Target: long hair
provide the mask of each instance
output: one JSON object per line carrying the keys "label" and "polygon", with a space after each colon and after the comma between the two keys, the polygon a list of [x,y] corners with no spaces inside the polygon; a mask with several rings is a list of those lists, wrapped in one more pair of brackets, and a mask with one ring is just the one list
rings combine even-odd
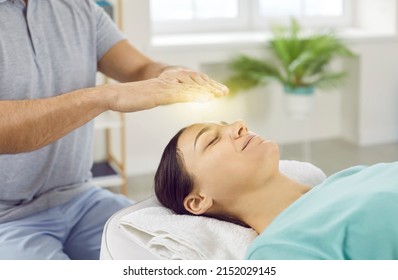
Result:
{"label": "long hair", "polygon": [[180,136],[185,130],[187,128],[183,128],[173,137],[165,148],[163,153],[157,170],[155,176],[154,187],[155,185],[155,193],[158,200],[162,205],[178,214],[192,214],[186,210],[183,204],[184,199],[193,189],[193,180],[184,167],[183,161],[177,147],[177,143]]}
{"label": "long hair", "polygon": [[[183,201],[190,194],[193,189],[194,183],[194,177],[186,170],[183,158],[181,153],[178,149],[177,144],[180,136],[187,128],[183,128],[172,138],[165,148],[155,175],[154,182],[154,186],[155,194],[159,202],[165,207],[171,210],[178,214],[194,215],[185,209]],[[249,227],[248,225],[241,221],[227,215],[219,214],[205,214],[202,216],[205,216],[237,224],[242,226]]]}

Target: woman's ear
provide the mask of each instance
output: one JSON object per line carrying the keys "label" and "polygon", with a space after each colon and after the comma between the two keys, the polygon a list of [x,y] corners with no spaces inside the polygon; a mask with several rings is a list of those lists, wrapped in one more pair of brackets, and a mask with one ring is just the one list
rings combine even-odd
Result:
{"label": "woman's ear", "polygon": [[213,200],[209,197],[198,194],[194,194],[190,193],[187,197],[186,196],[183,203],[186,210],[195,215],[199,215],[203,214],[209,209],[210,209],[213,204]]}

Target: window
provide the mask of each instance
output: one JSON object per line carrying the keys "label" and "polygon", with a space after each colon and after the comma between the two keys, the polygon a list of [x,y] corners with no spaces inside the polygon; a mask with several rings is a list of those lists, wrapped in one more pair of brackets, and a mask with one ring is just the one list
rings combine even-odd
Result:
{"label": "window", "polygon": [[241,4],[245,1],[237,0],[152,0],[150,5],[152,25],[155,33],[169,33],[186,32],[209,31],[235,30],[240,28],[245,25],[246,19],[245,17],[247,13],[244,13],[245,7]]}
{"label": "window", "polygon": [[222,18],[224,19],[237,17],[238,13],[238,0],[173,0],[169,1],[161,0],[151,0],[151,7],[152,17],[156,20],[160,21],[187,20],[194,20],[213,19]]}
{"label": "window", "polygon": [[316,27],[323,26],[336,27],[349,26],[351,23],[350,0],[258,0],[256,1],[257,8],[254,10],[258,12],[253,13],[253,26],[258,29],[259,29],[269,26],[271,22],[274,23],[286,23],[292,17],[296,17],[302,25],[309,27]]}
{"label": "window", "polygon": [[340,17],[344,12],[343,1],[339,0],[330,0],[326,1],[312,0],[260,0],[259,5],[260,9],[259,9],[261,16],[269,16],[273,17],[278,16],[291,16],[300,17],[323,16],[327,17],[329,16]]}
{"label": "window", "polygon": [[293,16],[297,18],[304,26],[320,26],[324,25],[333,26],[348,26],[351,20],[350,7],[351,0],[151,0],[150,4],[153,33],[203,32],[226,31],[237,31],[260,30],[268,27],[272,23],[286,22]]}

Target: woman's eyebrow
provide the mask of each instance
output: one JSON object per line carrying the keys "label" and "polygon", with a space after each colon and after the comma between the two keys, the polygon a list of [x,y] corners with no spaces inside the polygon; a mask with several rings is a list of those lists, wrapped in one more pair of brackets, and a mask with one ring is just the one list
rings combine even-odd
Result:
{"label": "woman's eyebrow", "polygon": [[196,148],[196,144],[200,136],[207,131],[210,130],[210,126],[205,126],[207,127],[202,128],[197,135],[194,142],[194,151]]}
{"label": "woman's eyebrow", "polygon": [[[194,142],[194,151],[196,148],[196,144],[200,136],[212,128],[209,126],[205,126],[207,127],[202,128],[197,135]],[[228,123],[224,121],[220,121],[220,122],[217,123],[223,125],[228,125]]]}

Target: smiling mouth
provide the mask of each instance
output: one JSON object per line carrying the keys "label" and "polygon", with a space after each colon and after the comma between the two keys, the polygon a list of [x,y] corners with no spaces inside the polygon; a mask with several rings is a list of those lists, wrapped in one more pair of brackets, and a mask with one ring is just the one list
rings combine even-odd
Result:
{"label": "smiling mouth", "polygon": [[242,149],[243,151],[245,149],[254,137],[256,137],[256,135],[251,135],[249,136],[248,136],[246,141]]}

